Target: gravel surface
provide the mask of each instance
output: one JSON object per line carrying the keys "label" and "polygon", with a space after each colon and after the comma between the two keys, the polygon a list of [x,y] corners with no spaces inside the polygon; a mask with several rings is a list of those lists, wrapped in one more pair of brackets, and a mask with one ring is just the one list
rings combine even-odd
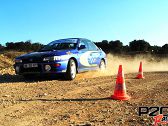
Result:
{"label": "gravel surface", "polygon": [[[72,81],[65,81],[62,77],[50,78],[38,78],[31,80],[25,80],[20,76],[16,75],[6,74],[0,75],[0,126],[143,126],[152,125],[153,121],[153,118],[148,116],[138,116],[138,107],[143,106],[168,106],[168,102],[167,98],[168,94],[168,72],[147,72],[149,73],[144,73],[145,79],[135,79],[136,74],[125,74],[125,81],[127,89],[127,93],[132,97],[129,101],[120,101],[112,100],[110,97],[113,93],[115,85],[116,76],[108,76],[89,78],[88,73],[84,73],[77,75],[76,79]],[[85,75],[85,79],[81,78]],[[92,75],[95,73],[91,73]]]}

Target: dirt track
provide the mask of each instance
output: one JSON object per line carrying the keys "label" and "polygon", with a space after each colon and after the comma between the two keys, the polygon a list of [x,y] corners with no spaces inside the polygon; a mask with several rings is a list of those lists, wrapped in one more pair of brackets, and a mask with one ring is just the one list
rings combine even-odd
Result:
{"label": "dirt track", "polygon": [[116,76],[109,76],[81,79],[86,74],[88,77],[88,73],[83,73],[77,76],[76,80],[72,81],[67,81],[58,78],[54,80],[44,80],[38,79],[30,81],[25,81],[22,77],[15,75],[0,75],[0,126],[95,126],[114,126],[119,126],[117,125],[125,126],[130,125],[134,126],[143,125],[152,125],[153,119],[150,117],[145,116],[139,117],[138,114],[138,106],[168,106],[168,102],[167,98],[168,94],[168,72],[153,72],[151,73],[144,73],[145,79],[141,80],[135,79],[136,74],[126,74],[125,78],[127,89],[128,94],[132,97],[129,101],[118,101],[112,100],[108,97],[113,94],[115,84]]}

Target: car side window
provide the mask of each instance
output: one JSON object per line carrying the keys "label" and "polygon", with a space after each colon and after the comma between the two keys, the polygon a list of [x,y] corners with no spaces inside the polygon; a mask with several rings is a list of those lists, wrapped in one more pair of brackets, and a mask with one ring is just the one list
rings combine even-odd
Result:
{"label": "car side window", "polygon": [[88,51],[89,50],[88,43],[86,41],[82,40],[81,40],[78,47],[81,47],[79,46],[83,45],[87,48],[83,49],[82,50]]}
{"label": "car side window", "polygon": [[98,48],[93,42],[89,41],[88,40],[89,50],[93,51],[97,51],[98,49]]}

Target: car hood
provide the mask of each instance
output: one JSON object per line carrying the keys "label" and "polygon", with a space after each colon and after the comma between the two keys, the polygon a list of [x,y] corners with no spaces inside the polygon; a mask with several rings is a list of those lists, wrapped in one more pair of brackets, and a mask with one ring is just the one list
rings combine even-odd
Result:
{"label": "car hood", "polygon": [[73,50],[58,50],[56,51],[52,51],[38,52],[33,52],[22,55],[16,58],[23,59],[32,58],[35,57],[33,58],[37,57],[35,58],[41,58],[53,56],[59,56],[63,55],[72,54],[77,51]]}

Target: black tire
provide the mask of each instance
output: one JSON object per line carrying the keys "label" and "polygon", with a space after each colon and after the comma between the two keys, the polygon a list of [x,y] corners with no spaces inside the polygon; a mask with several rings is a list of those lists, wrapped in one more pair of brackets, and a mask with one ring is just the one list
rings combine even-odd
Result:
{"label": "black tire", "polygon": [[100,70],[102,71],[106,69],[106,65],[104,60],[102,59],[99,65]]}
{"label": "black tire", "polygon": [[72,59],[70,59],[68,63],[67,70],[65,76],[66,79],[69,80],[73,80],[76,76],[77,71],[76,68],[76,64],[74,60]]}

